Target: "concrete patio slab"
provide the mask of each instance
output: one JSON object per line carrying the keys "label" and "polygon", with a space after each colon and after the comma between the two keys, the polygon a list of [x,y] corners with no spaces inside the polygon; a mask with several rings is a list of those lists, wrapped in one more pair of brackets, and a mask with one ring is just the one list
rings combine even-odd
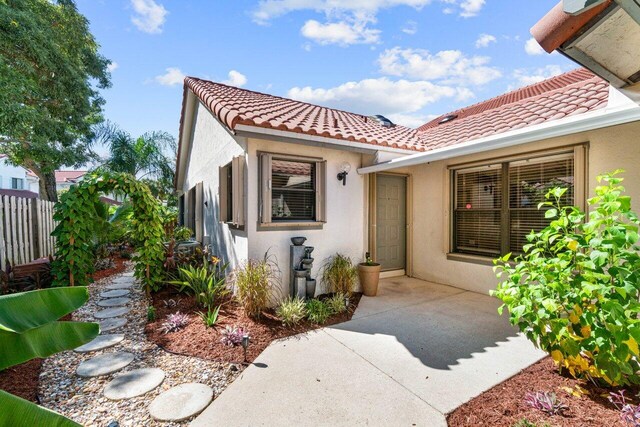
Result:
{"label": "concrete patio slab", "polygon": [[193,426],[220,425],[246,426],[263,425],[330,425],[334,426],[361,425],[446,425],[445,415],[484,391],[516,374],[545,355],[509,325],[507,317],[496,314],[499,301],[491,297],[451,287],[403,277],[382,280],[378,297],[363,297],[351,321],[271,344],[242,375],[193,422]]}
{"label": "concrete patio slab", "polygon": [[447,426],[444,416],[406,389],[321,330],[293,338],[273,343],[205,411],[192,422],[190,426],[266,426],[289,425],[303,426],[384,425]]}

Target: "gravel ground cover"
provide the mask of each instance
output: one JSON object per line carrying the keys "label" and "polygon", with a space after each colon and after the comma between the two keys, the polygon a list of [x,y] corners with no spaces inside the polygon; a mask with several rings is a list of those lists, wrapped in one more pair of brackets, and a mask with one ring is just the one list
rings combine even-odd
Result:
{"label": "gravel ground cover", "polygon": [[[128,324],[109,333],[125,334],[125,339],[114,346],[103,350],[86,353],[70,351],[53,356],[44,361],[40,378],[39,397],[42,405],[59,412],[85,426],[112,426],[117,425],[122,426],[185,425],[189,420],[178,423],[166,423],[153,420],[149,415],[148,406],[156,396],[172,387],[189,382],[197,382],[210,386],[213,390],[215,398],[237,377],[243,368],[243,365],[206,360],[169,353],[147,340],[144,331],[149,301],[143,291],[134,287],[130,296],[132,301],[127,305],[132,310],[127,314]],[[108,400],[103,394],[104,386],[116,376],[135,369],[152,367],[163,369],[166,375],[162,384],[154,390],[139,397],[117,401]],[[94,378],[81,378],[76,375],[76,369],[81,362],[101,354],[115,351],[129,352],[135,355],[134,361],[124,369],[112,374]],[[73,320],[88,321],[97,321],[92,315],[102,308],[97,306],[98,296],[117,276],[112,276],[100,280],[90,286],[90,301],[73,315]]]}

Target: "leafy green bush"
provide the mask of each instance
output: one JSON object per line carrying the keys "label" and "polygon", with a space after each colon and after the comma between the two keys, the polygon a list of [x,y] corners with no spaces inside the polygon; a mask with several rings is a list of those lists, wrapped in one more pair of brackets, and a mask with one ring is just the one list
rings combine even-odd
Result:
{"label": "leafy green bush", "polygon": [[300,322],[306,316],[305,301],[297,297],[288,297],[276,308],[276,314],[281,320],[284,325],[290,327]]}
{"label": "leafy green bush", "polygon": [[184,241],[188,240],[192,237],[193,233],[193,232],[190,228],[186,227],[176,227],[174,231],[174,237],[176,241]]}
{"label": "leafy green bush", "polygon": [[206,312],[199,312],[197,313],[201,319],[207,327],[213,327],[217,322],[218,317],[221,306],[219,305],[214,308],[208,308]]}
{"label": "leafy green bush", "polygon": [[640,384],[640,367],[639,358],[640,326],[638,316],[640,312],[640,259],[638,243],[639,219],[631,209],[630,197],[623,195],[622,179],[616,176],[620,171],[598,177],[599,186],[595,188],[595,196],[589,200],[590,210],[588,217],[575,207],[562,207],[559,201],[566,190],[557,188],[546,194],[547,201],[539,205],[546,209],[545,216],[552,220],[549,226],[539,232],[530,234],[523,254],[511,262],[509,254],[496,262],[497,277],[506,277],[493,294],[502,299],[509,312],[511,321],[535,344],[549,353],[558,364],[575,376],[603,380],[610,385]]}
{"label": "leafy green bush", "polygon": [[332,313],[337,314],[343,313],[343,312],[347,311],[347,307],[345,303],[345,298],[348,298],[346,294],[340,293],[335,293],[332,297],[328,298],[325,302],[331,309]]}
{"label": "leafy green bush", "polygon": [[336,293],[341,293],[349,295],[353,292],[357,277],[357,267],[354,266],[350,258],[339,253],[329,259],[323,268],[322,278],[324,282],[330,286],[330,290]]}
{"label": "leafy green bush", "polygon": [[150,306],[147,307],[147,321],[150,322],[154,322],[156,319],[156,311],[155,307],[150,305]]}
{"label": "leafy green bush", "polygon": [[313,323],[320,324],[324,324],[333,313],[331,307],[323,301],[316,299],[311,299],[306,302],[306,306],[307,318]]}
{"label": "leafy green bush", "polygon": [[246,314],[251,317],[260,318],[261,314],[269,305],[278,275],[277,265],[273,262],[265,255],[264,259],[259,261],[255,260],[249,260],[241,266],[235,270],[232,276],[232,280],[237,299],[244,309]]}
{"label": "leafy green bush", "polygon": [[227,264],[222,266],[219,271],[216,271],[216,265],[209,262],[205,259],[202,266],[196,267],[190,265],[178,269],[178,280],[171,281],[170,283],[179,287],[179,291],[193,294],[198,303],[208,310],[214,307],[218,299],[228,295],[230,291],[227,287],[224,272],[227,268]]}

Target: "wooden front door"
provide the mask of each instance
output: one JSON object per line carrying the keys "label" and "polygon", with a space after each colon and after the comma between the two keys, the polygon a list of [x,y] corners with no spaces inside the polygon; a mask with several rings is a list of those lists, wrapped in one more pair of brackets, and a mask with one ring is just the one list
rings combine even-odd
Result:
{"label": "wooden front door", "polygon": [[403,176],[378,174],[376,178],[376,259],[382,266],[382,270],[400,270],[406,268],[406,184],[407,178]]}

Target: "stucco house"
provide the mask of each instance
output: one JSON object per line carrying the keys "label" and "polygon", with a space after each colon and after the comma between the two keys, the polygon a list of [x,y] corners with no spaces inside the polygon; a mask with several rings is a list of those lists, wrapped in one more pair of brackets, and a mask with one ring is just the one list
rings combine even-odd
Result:
{"label": "stucco house", "polygon": [[21,191],[26,192],[33,192],[38,193],[39,189],[39,178],[30,170],[20,166],[15,166],[7,162],[7,156],[4,154],[0,154],[0,189]]}
{"label": "stucco house", "polygon": [[[340,251],[359,263],[368,251],[383,267],[383,276],[404,275],[484,293],[497,285],[490,261],[502,253],[519,251],[528,232],[545,224],[544,216],[535,207],[547,188],[559,184],[570,188],[568,202],[584,207],[600,173],[625,168],[625,184],[635,204],[640,200],[640,143],[640,107],[588,70],[581,68],[444,115],[416,129],[395,125],[384,119],[332,109],[189,77],[185,79],[175,186],[180,195],[181,222],[193,228],[197,239],[234,265],[248,258],[261,258],[267,251],[276,256],[281,269],[288,268],[290,237],[302,235],[314,249],[315,264]],[[283,274],[283,289],[288,289],[288,275]]]}

